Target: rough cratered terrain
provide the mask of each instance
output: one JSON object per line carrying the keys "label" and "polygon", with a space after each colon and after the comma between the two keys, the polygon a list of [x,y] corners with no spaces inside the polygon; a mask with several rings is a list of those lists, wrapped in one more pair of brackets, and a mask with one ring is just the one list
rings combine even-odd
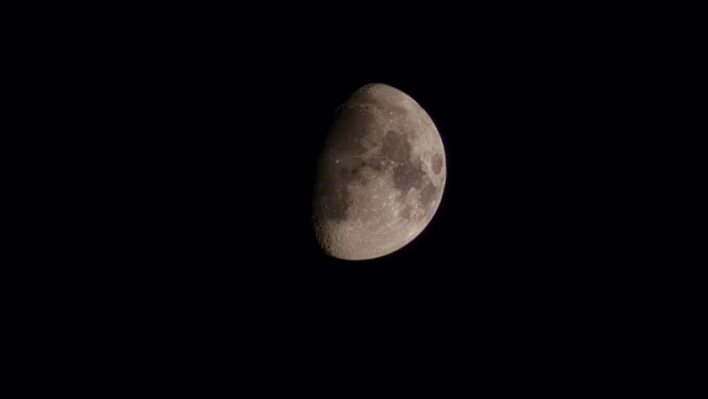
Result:
{"label": "rough cratered terrain", "polygon": [[392,253],[412,241],[427,225],[437,210],[445,184],[445,153],[439,133],[429,116],[411,97],[399,90],[385,84],[370,84],[359,89],[339,108],[322,150],[318,166],[313,215],[318,242],[327,254],[341,259],[354,260],[372,259]]}

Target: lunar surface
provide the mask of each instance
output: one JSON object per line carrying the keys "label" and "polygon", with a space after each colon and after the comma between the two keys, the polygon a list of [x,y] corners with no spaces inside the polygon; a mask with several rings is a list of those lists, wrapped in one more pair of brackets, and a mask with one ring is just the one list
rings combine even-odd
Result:
{"label": "lunar surface", "polygon": [[317,169],[313,208],[313,221],[318,243],[325,253],[336,258],[348,260],[366,260],[388,255],[408,244],[422,232],[436,213],[442,197],[446,176],[446,163],[444,147],[437,129],[430,117],[414,99],[400,90],[384,84],[377,83],[360,87],[338,109],[322,149]]}

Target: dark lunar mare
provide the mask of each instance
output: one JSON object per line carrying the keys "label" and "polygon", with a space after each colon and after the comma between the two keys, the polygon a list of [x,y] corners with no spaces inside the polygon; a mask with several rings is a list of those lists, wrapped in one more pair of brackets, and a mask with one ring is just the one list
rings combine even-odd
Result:
{"label": "dark lunar mare", "polygon": [[421,193],[421,202],[423,207],[427,207],[435,197],[437,190],[432,183],[424,171],[422,162],[419,158],[411,162],[412,148],[409,136],[390,130],[384,136],[383,141],[382,154],[393,161],[397,163],[393,170],[394,174],[394,185],[404,195],[408,193],[413,187],[419,189]]}
{"label": "dark lunar mare", "polygon": [[[337,221],[347,220],[349,208],[353,202],[346,187],[356,181],[361,184],[366,184],[367,181],[362,169],[366,167],[378,167],[374,164],[368,165],[362,162],[360,156],[368,150],[362,145],[360,140],[362,131],[366,131],[367,127],[374,126],[376,120],[372,113],[367,109],[359,107],[354,108],[343,106],[338,109],[337,115],[330,129],[331,136],[326,144],[332,151],[328,158],[321,159],[318,169],[322,171],[332,170],[336,172],[321,176],[316,191],[316,195],[324,206],[322,216],[328,220]],[[341,158],[341,164],[330,164],[336,160],[332,156]],[[320,211],[316,208],[315,215]],[[353,158],[355,163],[351,164]]]}
{"label": "dark lunar mare", "polygon": [[338,221],[347,220],[347,211],[352,202],[345,186],[332,181],[329,178],[329,180],[322,182],[319,186],[316,194],[322,198],[322,204],[324,204],[323,217],[329,220]]}

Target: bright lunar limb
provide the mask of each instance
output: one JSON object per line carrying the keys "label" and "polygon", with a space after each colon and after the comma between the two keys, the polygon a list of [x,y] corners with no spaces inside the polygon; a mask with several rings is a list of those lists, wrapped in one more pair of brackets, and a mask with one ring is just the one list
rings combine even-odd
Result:
{"label": "bright lunar limb", "polygon": [[375,83],[358,88],[338,110],[323,146],[318,164],[313,207],[313,221],[318,242],[325,253],[336,258],[348,260],[363,260],[377,258],[395,252],[416,238],[430,222],[440,205],[446,178],[446,161],[443,143],[436,127],[428,114],[412,97],[387,84]]}

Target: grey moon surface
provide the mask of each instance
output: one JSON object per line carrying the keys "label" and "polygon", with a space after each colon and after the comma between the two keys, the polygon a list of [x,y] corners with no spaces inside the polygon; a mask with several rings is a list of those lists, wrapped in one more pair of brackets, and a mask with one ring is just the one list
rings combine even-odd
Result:
{"label": "grey moon surface", "polygon": [[317,165],[313,207],[313,224],[318,243],[326,255],[345,260],[364,260],[378,258],[395,252],[415,239],[427,226],[435,214],[442,199],[446,178],[446,160],[444,146],[437,128],[425,110],[411,96],[387,84],[373,83],[357,89],[338,109],[325,139]]}

